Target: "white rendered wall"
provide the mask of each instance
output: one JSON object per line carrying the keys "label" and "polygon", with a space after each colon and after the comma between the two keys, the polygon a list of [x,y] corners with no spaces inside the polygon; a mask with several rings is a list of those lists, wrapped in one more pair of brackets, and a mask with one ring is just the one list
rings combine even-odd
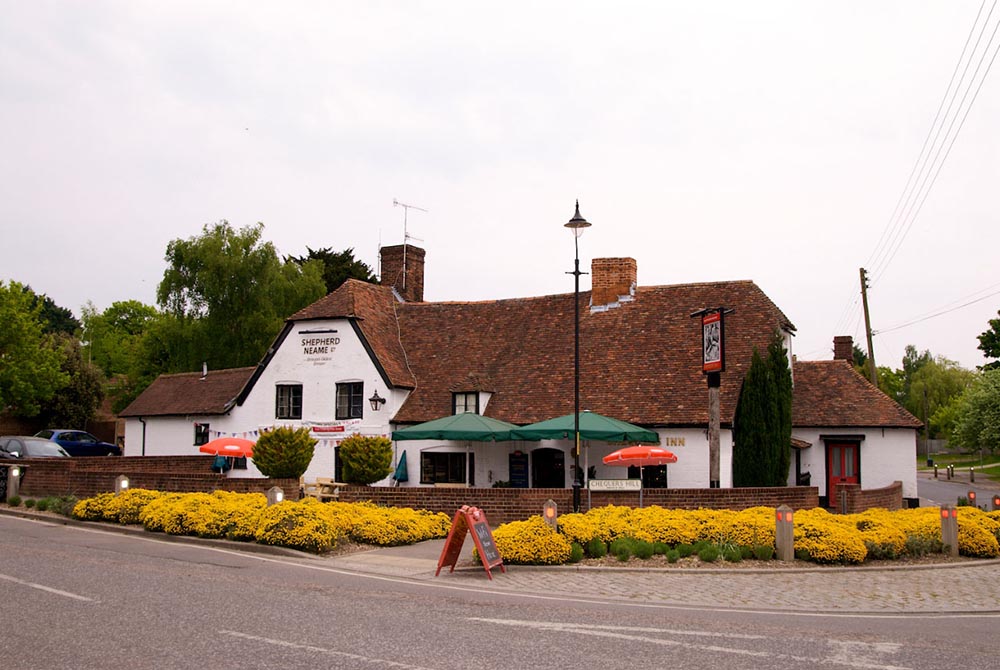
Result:
{"label": "white rendered wall", "polygon": [[[916,478],[916,433],[915,429],[891,428],[862,428],[814,429],[794,429],[793,436],[813,444],[801,452],[801,471],[811,473],[811,485],[819,487],[819,495],[827,497],[826,449],[824,440],[820,439],[821,434],[825,436],[844,435],[864,435],[865,439],[860,444],[860,482],[863,490],[883,488],[901,480],[903,486],[902,497],[917,497]],[[790,484],[794,479],[794,464],[795,454],[792,453]]]}

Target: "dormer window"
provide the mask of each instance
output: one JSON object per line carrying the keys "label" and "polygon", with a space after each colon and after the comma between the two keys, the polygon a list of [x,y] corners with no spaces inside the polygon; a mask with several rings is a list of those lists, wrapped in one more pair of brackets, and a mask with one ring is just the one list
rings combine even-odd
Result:
{"label": "dormer window", "polygon": [[465,413],[479,413],[479,392],[455,392],[453,395],[453,415]]}

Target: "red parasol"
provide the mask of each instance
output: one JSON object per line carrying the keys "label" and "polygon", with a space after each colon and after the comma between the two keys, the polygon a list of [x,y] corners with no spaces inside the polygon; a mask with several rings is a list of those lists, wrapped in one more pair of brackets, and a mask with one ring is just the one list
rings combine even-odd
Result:
{"label": "red parasol", "polygon": [[252,457],[254,442],[246,439],[234,437],[219,437],[199,447],[199,451],[210,454],[231,457]]}
{"label": "red parasol", "polygon": [[[617,466],[640,466],[640,482],[642,478],[642,467],[673,464],[677,462],[677,456],[668,450],[655,446],[643,446],[639,445],[622,448],[604,457],[603,461],[606,465]],[[642,489],[640,489],[640,509],[642,506]]]}

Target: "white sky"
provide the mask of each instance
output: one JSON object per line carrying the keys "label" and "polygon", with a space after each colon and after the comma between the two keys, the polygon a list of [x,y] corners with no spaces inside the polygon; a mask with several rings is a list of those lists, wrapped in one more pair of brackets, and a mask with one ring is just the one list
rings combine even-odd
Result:
{"label": "white sky", "polygon": [[[0,0],[0,279],[22,281],[78,314],[88,300],[102,310],[116,300],[137,299],[153,305],[168,241],[198,235],[204,224],[226,219],[238,227],[260,221],[281,254],[303,254],[306,247],[348,249],[377,270],[377,246],[402,242],[403,212],[392,199],[426,208],[409,214],[409,231],[427,251],[426,300],[473,300],[572,292],[573,238],[564,227],[577,197],[592,227],[579,241],[582,268],[594,257],[636,257],[640,286],[752,278],[799,328],[793,348],[802,359],[830,359],[833,335],[850,334],[863,345],[858,269],[869,267],[874,330],[892,327],[990,294],[997,294],[948,314],[876,336],[876,362],[898,368],[908,342],[971,367],[985,362],[976,339],[1000,306],[998,191],[1000,180],[1000,72],[988,75],[939,176],[917,217],[892,218],[981,5],[981,0],[878,2],[518,2],[490,3],[358,2],[68,2]],[[879,254],[879,238],[894,220],[905,237]],[[997,7],[966,77],[971,77],[1000,17]],[[1000,40],[998,34],[974,83],[979,84]]]}

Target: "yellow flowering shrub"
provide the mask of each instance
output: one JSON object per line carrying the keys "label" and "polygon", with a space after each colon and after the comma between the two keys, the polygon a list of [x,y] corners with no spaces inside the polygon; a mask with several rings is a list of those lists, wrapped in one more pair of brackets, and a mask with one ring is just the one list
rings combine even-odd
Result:
{"label": "yellow flowering shrub", "polygon": [[845,517],[837,517],[820,508],[796,512],[794,519],[794,548],[797,555],[804,554],[811,560],[818,563],[837,563],[854,564],[863,562],[867,555],[867,550],[859,532]]}
{"label": "yellow flowering shrub", "polygon": [[185,517],[185,525],[191,533],[200,537],[213,538],[224,538],[242,540],[252,540],[256,532],[257,522],[261,513],[267,507],[267,497],[260,493],[237,493],[225,491],[215,491],[210,495],[210,499],[197,499],[192,510]]}
{"label": "yellow flowering shrub", "polygon": [[207,493],[167,493],[149,503],[140,512],[140,521],[147,530],[161,532],[174,535],[194,534],[192,529],[193,523],[206,505],[211,504],[212,496]]}
{"label": "yellow flowering shrub", "polygon": [[121,524],[139,524],[141,511],[148,503],[162,495],[159,491],[141,489],[129,489],[116,496],[114,494],[105,506],[104,519],[108,521],[116,521]]}
{"label": "yellow flowering shrub", "polygon": [[284,501],[264,509],[260,515],[258,527],[255,536],[256,541],[265,544],[282,546],[317,553],[321,553],[335,547],[342,536],[340,529],[333,524],[320,505],[306,504],[290,501]]}
{"label": "yellow flowering shrub", "polygon": [[72,511],[72,517],[83,520],[99,521],[105,519],[105,511],[110,501],[115,497],[113,493],[101,493],[96,496],[78,501]]}
{"label": "yellow flowering shrub", "polygon": [[543,565],[561,564],[568,561],[572,544],[564,535],[554,530],[539,516],[534,516],[525,521],[516,521],[501,525],[493,533],[495,544],[504,562],[510,564]]}
{"label": "yellow flowering shrub", "polygon": [[902,530],[893,513],[886,509],[871,509],[859,514],[849,515],[849,519],[854,523],[856,529],[860,532],[861,538],[871,556],[881,558],[895,558],[905,553],[907,534]]}
{"label": "yellow flowering shrub", "polygon": [[713,520],[711,528],[718,531],[718,538],[708,537],[703,534],[701,538],[714,542],[725,542],[747,547],[764,546],[774,546],[775,538],[776,513],[774,508],[766,507],[756,507],[734,512],[728,511]]}
{"label": "yellow flowering shrub", "polygon": [[1000,523],[978,508],[964,506],[958,508],[958,531],[959,551],[962,555],[986,558],[1000,556],[1000,544],[997,539],[997,534],[1000,530]]}
{"label": "yellow flowering shrub", "polygon": [[688,512],[684,510],[665,509],[658,506],[652,506],[635,510],[632,515],[634,526],[631,535],[636,539],[652,542],[659,542],[670,545],[682,544],[692,544],[697,541],[698,526],[692,523]]}

